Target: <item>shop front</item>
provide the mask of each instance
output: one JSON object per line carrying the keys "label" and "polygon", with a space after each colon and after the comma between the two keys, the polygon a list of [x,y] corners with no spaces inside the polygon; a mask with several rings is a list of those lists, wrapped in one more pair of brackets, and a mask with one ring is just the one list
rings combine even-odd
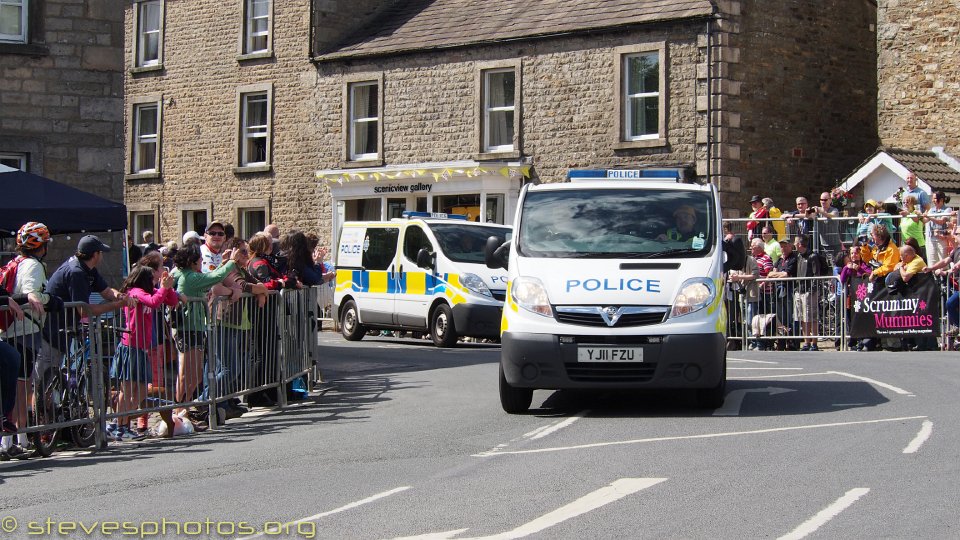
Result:
{"label": "shop front", "polygon": [[333,239],[338,238],[342,224],[349,221],[372,221],[399,218],[404,211],[414,211],[465,215],[469,221],[512,224],[521,183],[530,176],[530,164],[509,162],[482,162],[465,161],[356,169],[326,170],[317,171],[316,177],[330,188],[333,206]]}

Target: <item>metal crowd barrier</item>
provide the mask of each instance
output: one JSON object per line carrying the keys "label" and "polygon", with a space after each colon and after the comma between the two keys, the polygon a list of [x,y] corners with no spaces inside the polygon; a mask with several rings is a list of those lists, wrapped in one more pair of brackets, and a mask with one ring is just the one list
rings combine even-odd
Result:
{"label": "metal crowd barrier", "polygon": [[[34,327],[12,326],[4,333],[7,340],[23,349],[39,351],[35,368],[22,362],[18,369],[17,406],[8,417],[18,425],[18,433],[27,433],[40,455],[49,455],[61,440],[72,439],[75,446],[103,448],[108,438],[108,424],[125,425],[155,412],[163,416],[188,407],[206,407],[210,429],[214,429],[225,419],[218,414],[218,405],[257,392],[275,389],[280,407],[286,406],[286,386],[297,378],[306,377],[305,389],[311,387],[319,359],[318,328],[318,287],[271,292],[261,299],[247,293],[234,298],[192,299],[176,309],[137,307],[152,323],[148,330],[131,326],[122,309],[85,318],[82,303],[68,303],[61,313],[46,313],[45,332],[31,332]],[[185,351],[178,352],[177,341]]]}

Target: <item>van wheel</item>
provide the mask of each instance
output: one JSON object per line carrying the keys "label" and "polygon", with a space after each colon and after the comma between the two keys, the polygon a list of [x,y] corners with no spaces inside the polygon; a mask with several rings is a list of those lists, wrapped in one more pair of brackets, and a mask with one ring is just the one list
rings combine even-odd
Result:
{"label": "van wheel", "polygon": [[499,392],[501,404],[504,411],[510,414],[518,414],[526,412],[529,408],[532,401],[533,389],[527,388],[519,388],[511,386],[506,380],[503,371],[502,364],[499,367]]}
{"label": "van wheel", "polygon": [[698,407],[709,409],[716,409],[722,407],[725,401],[726,389],[726,358],[724,358],[721,379],[717,385],[711,388],[697,389],[695,396]]}
{"label": "van wheel", "polygon": [[344,338],[350,341],[358,341],[362,339],[366,333],[366,329],[359,321],[358,311],[355,302],[351,300],[345,304],[341,314],[341,332]]}
{"label": "van wheel", "polygon": [[451,309],[447,304],[439,304],[431,316],[430,332],[432,340],[437,347],[448,348],[455,346],[457,342],[457,336]]}

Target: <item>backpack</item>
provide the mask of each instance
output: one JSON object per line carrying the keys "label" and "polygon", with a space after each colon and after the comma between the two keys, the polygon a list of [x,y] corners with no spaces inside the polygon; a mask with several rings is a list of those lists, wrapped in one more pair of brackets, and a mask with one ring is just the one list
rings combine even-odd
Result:
{"label": "backpack", "polygon": [[[12,296],[16,283],[17,272],[19,264],[25,259],[21,256],[17,256],[0,269],[0,287],[8,296]],[[6,330],[14,320],[13,314],[8,310],[0,312],[0,330]]]}

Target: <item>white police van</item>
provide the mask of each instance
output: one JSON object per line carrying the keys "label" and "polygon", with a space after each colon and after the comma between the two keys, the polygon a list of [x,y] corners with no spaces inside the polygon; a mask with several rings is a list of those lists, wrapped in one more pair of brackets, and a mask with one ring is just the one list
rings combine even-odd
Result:
{"label": "white police van", "polygon": [[699,405],[716,408],[723,404],[726,378],[724,276],[727,269],[742,266],[742,255],[731,252],[728,263],[722,238],[718,192],[714,186],[683,183],[677,170],[570,170],[570,182],[524,186],[520,193],[512,241],[504,243],[490,238],[485,252],[488,266],[508,268],[508,292],[501,325],[502,346],[499,379],[501,405],[509,414],[528,410],[534,389],[625,389],[694,389]]}
{"label": "white police van", "polygon": [[368,330],[398,330],[429,333],[434,343],[440,347],[454,347],[459,337],[498,338],[506,283],[506,272],[489,269],[484,263],[484,245],[491,236],[505,242],[510,239],[512,229],[506,226],[468,222],[465,216],[404,211],[403,218],[382,222],[347,222],[342,226],[336,257],[337,272],[334,303],[342,334],[348,340],[361,340]]}

